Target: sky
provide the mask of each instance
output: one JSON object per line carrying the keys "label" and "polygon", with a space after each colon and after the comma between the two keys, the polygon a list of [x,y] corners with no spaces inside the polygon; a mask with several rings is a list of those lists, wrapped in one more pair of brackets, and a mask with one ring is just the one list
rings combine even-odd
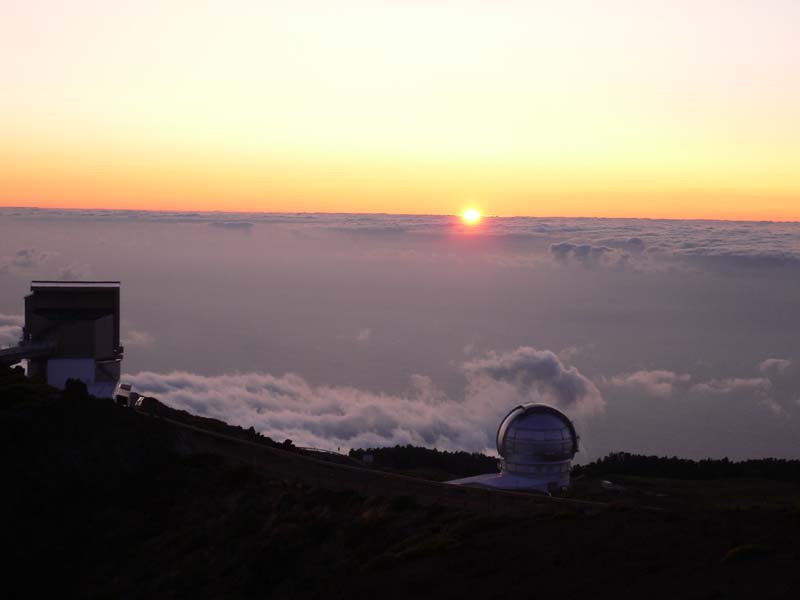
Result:
{"label": "sky", "polygon": [[581,439],[580,462],[618,451],[690,457],[800,457],[800,312],[800,223],[578,218],[486,218],[473,227],[454,217],[357,214],[301,214],[84,210],[0,208],[0,346],[17,343],[22,322],[23,300],[33,279],[119,279],[122,283],[123,380],[170,405],[261,431],[277,440],[332,450],[408,443],[441,448],[492,452],[497,425],[508,411],[521,402],[542,401],[559,407],[575,419]]}
{"label": "sky", "polygon": [[723,0],[493,1],[341,0],[337,2],[141,0],[137,2],[0,0],[0,206],[23,206],[152,210],[458,214],[469,205],[491,215],[800,220],[800,4],[793,0]]}

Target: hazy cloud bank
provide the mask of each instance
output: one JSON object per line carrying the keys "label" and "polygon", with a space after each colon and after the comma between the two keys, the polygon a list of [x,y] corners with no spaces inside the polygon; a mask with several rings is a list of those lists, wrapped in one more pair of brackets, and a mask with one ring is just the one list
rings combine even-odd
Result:
{"label": "hazy cloud bank", "polygon": [[[724,406],[757,419],[761,428],[772,419],[790,424],[800,408],[800,371],[795,360],[770,359],[762,363],[770,372],[769,376],[713,379],[693,383],[691,375],[664,370],[642,371],[600,378],[600,389],[574,367],[565,365],[551,351],[522,347],[506,353],[493,352],[461,364],[466,383],[463,397],[453,398],[437,387],[429,376],[413,375],[404,394],[386,394],[345,386],[313,385],[296,374],[277,376],[261,373],[240,373],[212,376],[177,371],[166,373],[145,371],[126,377],[141,393],[152,395],[171,406],[248,427],[252,426],[276,440],[291,439],[297,444],[328,449],[409,444],[448,449],[494,452],[494,438],[499,421],[513,406],[526,401],[542,401],[558,406],[578,421],[583,438],[605,451],[621,450],[650,451],[654,433],[665,427],[683,429],[673,423],[680,415],[707,414],[709,408]],[[639,421],[634,432],[643,439],[622,437],[616,427],[628,428],[619,407],[636,408],[637,414],[650,414],[650,420]],[[602,420],[623,419],[615,425],[609,422],[614,440],[602,440],[593,434],[596,416]],[[714,455],[702,445],[690,448],[693,455]],[[583,460],[595,458],[592,448],[585,448]]]}
{"label": "hazy cloud bank", "polygon": [[787,359],[771,358],[763,361],[757,365],[758,374],[749,376],[714,378],[693,382],[690,374],[661,370],[643,371],[600,378],[601,387],[609,392],[609,397],[613,397],[614,391],[622,391],[648,397],[664,399],[681,395],[696,400],[701,400],[716,397],[735,397],[759,403],[776,413],[783,414],[800,406],[800,363]]}
{"label": "hazy cloud bank", "polygon": [[687,387],[691,378],[689,374],[680,374],[665,370],[654,370],[652,371],[639,371],[632,373],[617,375],[603,380],[605,384],[614,388],[625,389],[644,394],[664,398],[672,396],[676,386]]}
{"label": "hazy cloud bank", "polygon": [[555,260],[562,264],[578,264],[588,268],[597,267],[625,268],[631,259],[628,253],[605,246],[598,246],[590,244],[576,244],[568,242],[561,242],[550,246],[550,253]]}
{"label": "hazy cloud bank", "polygon": [[209,226],[216,228],[223,229],[243,231],[249,231],[253,227],[253,223],[249,221],[213,221],[209,223]]}
{"label": "hazy cloud bank", "polygon": [[324,448],[378,446],[410,443],[447,449],[492,451],[496,429],[500,419],[516,404],[526,401],[545,401],[559,406],[575,416],[603,410],[603,400],[597,388],[574,367],[565,367],[552,352],[523,347],[509,353],[494,353],[462,365],[467,384],[464,398],[453,399],[437,388],[428,376],[412,375],[407,393],[399,395],[382,394],[344,386],[315,386],[293,373],[280,376],[256,373],[246,373],[206,376],[184,372],[159,373],[141,372],[127,377],[141,393],[152,395],[169,405],[256,429],[278,440],[289,438],[299,444]]}
{"label": "hazy cloud bank", "polygon": [[122,338],[122,344],[125,346],[133,346],[144,347],[152,345],[155,341],[155,337],[147,331],[135,330],[131,330]]}
{"label": "hazy cloud bank", "polygon": [[694,393],[737,395],[745,395],[751,397],[777,414],[788,415],[800,408],[800,361],[780,358],[772,358],[762,361],[758,366],[759,376],[715,379],[692,386],[690,391]]}
{"label": "hazy cloud bank", "polygon": [[800,223],[751,222],[635,219],[559,218],[512,217],[508,218],[485,218],[478,229],[465,229],[458,216],[357,214],[183,212],[165,211],[132,211],[48,209],[0,207],[0,217],[24,220],[76,220],[110,222],[203,223],[215,228],[249,231],[257,224],[274,225],[297,232],[330,231],[346,233],[362,233],[374,236],[397,235],[448,236],[462,231],[473,237],[541,240],[550,243],[550,252],[557,259],[592,265],[617,265],[620,261],[647,264],[658,259],[695,261],[702,260],[744,266],[800,264]]}
{"label": "hazy cloud bank", "polygon": [[531,393],[574,414],[589,414],[602,411],[605,402],[596,386],[573,366],[565,366],[556,354],[548,350],[540,350],[530,347],[521,347],[511,352],[503,353],[490,352],[487,356],[464,363],[464,369],[471,386],[479,388],[488,384],[492,386],[499,382],[509,384],[525,393]]}
{"label": "hazy cloud bank", "polygon": [[0,347],[15,345],[19,341],[22,331],[24,320],[23,315],[12,315],[0,313]]}
{"label": "hazy cloud bank", "polygon": [[[122,327],[128,347],[123,368],[132,373],[180,371],[211,377],[221,373],[297,373],[317,396],[324,389],[396,400],[397,407],[421,395],[463,416],[465,431],[483,427],[490,444],[501,410],[529,397],[559,403],[575,415],[596,415],[581,425],[585,446],[607,451],[622,449],[674,453],[797,456],[800,381],[796,365],[800,296],[800,224],[616,219],[486,218],[478,228],[465,228],[457,217],[379,215],[184,213],[137,211],[69,211],[0,208],[0,313],[19,314],[31,279],[118,279],[122,281]],[[397,440],[414,430],[397,409]],[[560,367],[540,350],[521,350],[526,346],[559,349]],[[18,324],[8,323],[2,333],[7,343],[17,343]],[[451,430],[448,444],[467,443]],[[485,399],[467,409],[459,406],[476,397]],[[492,355],[485,352],[496,348],[518,350]],[[580,378],[569,373],[570,364],[578,365]]]}
{"label": "hazy cloud bank", "polygon": [[36,248],[21,248],[8,256],[0,257],[0,271],[7,271],[11,269],[23,270],[34,269],[39,267],[54,255],[54,253],[40,250]]}

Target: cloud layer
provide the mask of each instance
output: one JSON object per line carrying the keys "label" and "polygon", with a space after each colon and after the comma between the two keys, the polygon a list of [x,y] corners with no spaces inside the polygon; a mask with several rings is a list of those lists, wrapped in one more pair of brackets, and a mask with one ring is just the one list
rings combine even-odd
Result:
{"label": "cloud layer", "polygon": [[5,346],[16,345],[21,336],[24,319],[21,315],[12,315],[0,313],[0,348]]}
{"label": "cloud layer", "polygon": [[[438,388],[428,376],[412,375],[406,393],[391,395],[346,386],[314,385],[294,374],[277,376],[261,373],[240,373],[210,376],[178,371],[167,373],[144,371],[126,378],[142,393],[154,396],[171,406],[259,430],[276,440],[291,439],[299,445],[330,449],[406,444],[494,453],[494,438],[499,421],[513,406],[526,401],[546,402],[558,406],[577,419],[583,439],[594,442],[595,419],[612,407],[611,418],[620,419],[617,427],[630,427],[618,410],[648,414],[653,423],[639,422],[631,433],[643,436],[638,451],[653,451],[647,446],[654,431],[663,428],[691,436],[697,426],[713,435],[713,424],[692,417],[690,429],[677,421],[688,401],[692,414],[702,415],[726,405],[732,410],[746,410],[754,420],[740,432],[733,430],[728,435],[746,435],[749,427],[763,428],[772,418],[785,422],[792,432],[794,418],[800,414],[800,368],[795,360],[769,359],[763,363],[775,371],[762,377],[740,377],[692,382],[690,375],[663,370],[643,371],[600,378],[602,391],[574,367],[565,366],[551,351],[522,347],[507,353],[492,352],[461,365],[466,381],[464,397],[452,398]],[[631,448],[631,438],[615,434],[616,441],[602,452]],[[704,452],[697,433],[682,451],[694,455]],[[591,448],[584,448],[583,460],[597,458]],[[741,452],[740,448],[730,448],[725,454]]]}
{"label": "cloud layer", "polygon": [[464,364],[464,368],[473,386],[479,387],[488,383],[492,385],[498,382],[506,383],[523,392],[537,395],[561,408],[577,414],[589,414],[602,411],[604,404],[603,398],[595,385],[574,367],[564,365],[556,354],[548,350],[540,350],[530,347],[521,347],[511,352],[503,353],[490,352],[488,356],[470,361]]}
{"label": "cloud layer", "polygon": [[787,415],[800,407],[800,361],[778,358],[768,358],[757,364],[758,373],[747,376],[713,378],[696,381],[687,373],[677,373],[667,370],[640,371],[601,378],[601,387],[612,394],[617,390],[640,395],[644,398],[649,397],[663,399],[683,396],[696,400],[700,400],[717,397],[737,397],[761,404],[776,413]]}
{"label": "cloud layer", "polygon": [[462,365],[468,383],[464,398],[452,399],[434,385],[428,376],[412,375],[406,394],[389,395],[343,386],[313,386],[297,375],[274,376],[269,374],[243,373],[209,376],[176,371],[170,373],[140,372],[127,378],[142,393],[155,396],[169,405],[256,429],[279,441],[288,438],[301,445],[328,448],[341,448],[411,444],[450,449],[493,451],[495,431],[502,416],[517,404],[526,401],[545,401],[558,405],[571,414],[602,411],[603,401],[597,388],[574,367],[565,367],[552,352],[523,347],[509,353],[494,353]]}
{"label": "cloud layer", "polygon": [[630,390],[647,395],[665,398],[673,395],[676,386],[686,386],[691,378],[689,374],[680,374],[665,370],[642,371],[632,373],[616,375],[604,380],[607,385],[617,388]]}
{"label": "cloud layer", "polygon": [[[654,259],[689,260],[713,259],[719,262],[753,266],[772,264],[800,263],[800,223],[751,222],[631,219],[553,218],[518,217],[508,218],[485,217],[479,230],[470,230],[470,235],[488,238],[538,239],[551,241],[550,251],[557,260],[567,259],[585,263],[615,264],[619,261],[650,261]],[[0,207],[0,216],[17,219],[75,220],[109,222],[204,223],[214,228],[248,231],[258,224],[274,225],[299,231],[329,230],[381,235],[392,234],[448,235],[462,227],[460,219],[453,216],[356,214],[182,212],[163,211],[51,209]]]}
{"label": "cloud layer", "polygon": [[132,346],[145,347],[150,346],[155,342],[155,338],[150,332],[139,330],[131,330],[122,338],[122,344],[125,346]]}
{"label": "cloud layer", "polygon": [[626,252],[614,249],[608,246],[599,246],[586,243],[582,244],[577,244],[569,242],[561,242],[550,245],[550,253],[557,262],[564,264],[579,264],[585,267],[595,267],[599,266],[624,268],[630,260],[630,255]]}
{"label": "cloud layer", "polygon": [[[530,399],[557,403],[581,420],[584,447],[675,453],[797,456],[791,423],[799,418],[796,332],[800,323],[800,224],[612,219],[486,218],[478,228],[465,228],[457,217],[340,214],[336,215],[15,209],[0,209],[0,313],[19,313],[31,279],[89,278],[121,280],[126,371],[136,373],[190,372],[200,377],[191,385],[222,397],[234,411],[240,380],[214,380],[221,373],[295,373],[314,397],[357,397],[349,414],[369,415],[376,405],[388,418],[352,428],[355,441],[412,439],[475,448],[491,442],[498,419],[512,404]],[[404,410],[422,397],[447,411],[446,423],[462,423],[440,435],[404,418]],[[4,343],[17,343],[17,322],[1,325]],[[542,348],[561,349],[558,362]],[[343,422],[338,444],[350,439]],[[178,387],[168,391],[179,400]]]}
{"label": "cloud layer", "polygon": [[8,256],[0,257],[0,271],[7,271],[12,269],[21,270],[35,269],[39,267],[54,255],[52,252],[43,251],[33,247],[27,247],[16,250]]}

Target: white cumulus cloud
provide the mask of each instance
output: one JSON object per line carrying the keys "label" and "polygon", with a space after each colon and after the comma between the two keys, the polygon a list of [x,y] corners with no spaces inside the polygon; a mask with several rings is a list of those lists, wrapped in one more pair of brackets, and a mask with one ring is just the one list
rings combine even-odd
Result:
{"label": "white cumulus cloud", "polygon": [[617,388],[623,388],[653,396],[665,398],[671,396],[676,386],[688,383],[691,378],[689,374],[681,374],[666,370],[655,370],[649,371],[641,370],[636,372],[617,375],[604,380],[604,384]]}
{"label": "white cumulus cloud", "polygon": [[139,330],[131,330],[123,337],[122,342],[124,346],[149,346],[153,344],[155,340],[155,337],[147,331]]}
{"label": "white cumulus cloud", "polygon": [[565,366],[556,354],[548,350],[540,350],[525,346],[510,352],[502,353],[491,352],[486,356],[472,360],[464,364],[464,369],[470,379],[470,385],[474,388],[479,388],[489,383],[493,385],[499,382],[512,385],[519,392],[545,398],[561,408],[577,414],[589,414],[601,411],[604,406],[603,398],[594,383],[583,375],[573,366]]}
{"label": "white cumulus cloud", "polygon": [[22,333],[22,327],[24,320],[23,315],[13,315],[0,313],[0,347],[15,345],[19,340]]}
{"label": "white cumulus cloud", "polygon": [[464,398],[451,399],[426,376],[413,375],[406,393],[397,395],[383,394],[345,386],[315,386],[294,373],[277,376],[261,373],[239,373],[209,376],[177,371],[162,373],[147,371],[136,373],[127,378],[140,393],[153,396],[171,406],[258,430],[279,441],[288,438],[300,445],[327,448],[342,448],[410,444],[477,451],[492,451],[496,429],[501,418],[515,405],[525,401],[544,401],[553,403],[572,413],[580,414],[602,409],[603,401],[597,388],[573,367],[565,368],[552,352],[523,347],[508,353],[494,353],[463,365],[467,383]]}

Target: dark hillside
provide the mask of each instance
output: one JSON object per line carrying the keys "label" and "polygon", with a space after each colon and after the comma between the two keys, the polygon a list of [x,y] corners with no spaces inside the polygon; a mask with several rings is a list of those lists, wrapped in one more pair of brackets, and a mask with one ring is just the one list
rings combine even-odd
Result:
{"label": "dark hillside", "polygon": [[666,478],[701,481],[718,479],[757,478],[800,483],[800,460],[773,459],[775,458],[732,461],[725,459],[713,459],[693,460],[674,457],[663,457],[639,455],[618,451],[590,464],[573,467],[573,474],[591,477],[604,477],[618,475]]}
{"label": "dark hillside", "polygon": [[536,501],[528,512],[487,510],[487,495],[475,495],[485,503],[463,510],[445,497],[443,506],[424,494],[449,487],[429,482],[411,485],[410,480],[318,461],[234,437],[205,437],[168,420],[117,407],[108,401],[82,397],[79,389],[64,393],[26,382],[19,374],[0,372],[0,463],[4,477],[2,503],[4,562],[3,597],[29,598],[43,596],[109,598],[446,598],[555,596],[559,597],[736,598],[786,598],[800,585],[799,507],[655,511],[617,505],[592,505],[591,511],[566,503]]}
{"label": "dark hillside", "polygon": [[427,475],[432,478],[441,480],[454,479],[498,471],[497,459],[480,453],[470,453],[461,451],[451,452],[408,445],[404,446],[397,445],[393,447],[362,449],[355,449],[350,451],[349,455],[361,461],[365,455],[372,457],[373,463],[376,467],[392,469],[408,473],[415,473],[421,476]]}

